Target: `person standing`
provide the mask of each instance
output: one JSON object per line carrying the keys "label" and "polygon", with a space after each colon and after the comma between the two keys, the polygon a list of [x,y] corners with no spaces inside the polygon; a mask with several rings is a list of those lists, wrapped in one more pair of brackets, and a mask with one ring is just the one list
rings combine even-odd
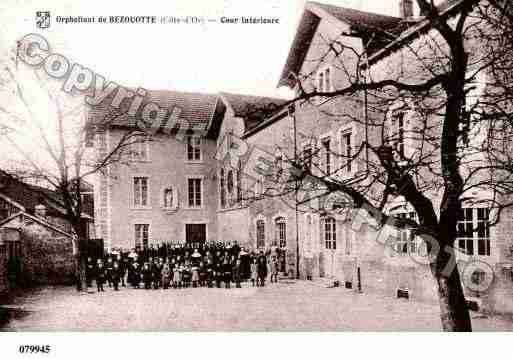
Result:
{"label": "person standing", "polygon": [[102,261],[101,259],[98,259],[98,262],[96,270],[96,277],[97,291],[100,292],[104,292],[104,288],[103,287],[105,280],[106,275],[106,271]]}
{"label": "person standing", "polygon": [[95,265],[91,257],[87,257],[86,268],[86,280],[87,288],[88,288],[92,287],[92,282],[94,278],[95,266]]}
{"label": "person standing", "polygon": [[107,262],[105,266],[106,274],[106,279],[108,283],[109,288],[112,287],[112,276],[113,264],[113,260],[111,255],[109,255],[107,259]]}
{"label": "person standing", "polygon": [[121,273],[121,270],[119,266],[119,264],[116,260],[116,262],[113,262],[113,267],[111,273],[111,277],[113,285],[115,291],[118,291],[119,289],[119,285]]}
{"label": "person standing", "polygon": [[212,288],[214,279],[215,277],[215,268],[214,263],[212,259],[207,259],[206,272],[206,279],[208,288]]}
{"label": "person standing", "polygon": [[270,262],[270,270],[271,274],[270,278],[270,282],[273,283],[273,280],[274,278],[274,282],[277,283],[278,271],[278,263],[275,256],[272,256]]}
{"label": "person standing", "polygon": [[199,266],[194,260],[191,268],[192,276],[191,280],[193,289],[194,288],[197,288],[199,280]]}
{"label": "person standing", "polygon": [[164,264],[163,262],[163,258],[158,258],[160,259],[155,258],[155,262],[153,268],[152,267],[154,289],[159,289],[162,285],[162,269]]}
{"label": "person standing", "polygon": [[141,279],[141,270],[138,262],[136,261],[132,264],[133,276],[133,282],[132,284],[134,288],[138,289],[140,285]]}
{"label": "person standing", "polygon": [[171,275],[171,270],[170,266],[169,259],[167,259],[162,268],[161,274],[162,280],[161,278],[163,290],[164,289],[168,289],[170,283]]}
{"label": "person standing", "polygon": [[241,261],[240,259],[236,259],[233,269],[232,276],[237,288],[241,288],[241,284],[242,270]]}
{"label": "person standing", "polygon": [[179,267],[179,263],[175,264],[173,271],[173,287],[176,288],[180,288],[181,286],[181,271]]}
{"label": "person standing", "polygon": [[141,271],[142,277],[142,279],[144,284],[144,288],[147,289],[151,289],[152,275],[152,271],[148,262],[145,262]]}
{"label": "person standing", "polygon": [[224,272],[222,263],[218,261],[215,265],[214,276],[215,276],[216,286],[217,288],[221,288],[221,283],[223,280]]}
{"label": "person standing", "polygon": [[256,283],[258,286],[258,265],[257,260],[258,259],[254,258],[252,263],[251,264],[251,278],[252,286],[254,287]]}
{"label": "person standing", "polygon": [[232,267],[227,256],[225,259],[222,267],[224,275],[225,288],[229,289],[232,278]]}
{"label": "person standing", "polygon": [[260,256],[258,259],[258,265],[257,269],[258,273],[258,285],[262,287],[265,286],[265,280],[267,276],[267,265],[265,256]]}

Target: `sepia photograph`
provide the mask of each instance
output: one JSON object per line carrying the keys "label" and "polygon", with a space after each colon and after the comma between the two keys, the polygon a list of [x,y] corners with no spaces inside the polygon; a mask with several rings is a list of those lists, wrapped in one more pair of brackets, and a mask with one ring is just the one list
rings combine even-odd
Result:
{"label": "sepia photograph", "polygon": [[[233,0],[155,2],[3,0],[0,9],[0,326],[3,335],[39,332],[154,333],[249,332],[260,342],[259,332],[304,333],[363,332],[509,332],[513,330],[513,9],[510,0],[271,0],[256,2]],[[13,356],[56,354],[56,347],[35,339],[8,349]]]}

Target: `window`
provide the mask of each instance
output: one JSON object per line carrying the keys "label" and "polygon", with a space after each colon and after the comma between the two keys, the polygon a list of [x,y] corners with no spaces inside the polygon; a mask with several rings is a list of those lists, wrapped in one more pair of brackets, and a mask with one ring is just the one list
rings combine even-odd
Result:
{"label": "window", "polygon": [[321,219],[321,231],[323,234],[324,242],[326,250],[327,249],[331,249],[336,250],[336,223],[334,218],[330,217],[326,217]]}
{"label": "window", "polygon": [[133,177],[133,203],[134,207],[145,207],[149,206],[149,181],[148,177]]}
{"label": "window", "polygon": [[201,138],[196,136],[189,136],[186,138],[186,142],[187,160],[190,161],[200,161],[201,159]]}
{"label": "window", "polygon": [[489,213],[489,209],[485,208],[464,208],[460,213],[457,228],[457,234],[458,238],[457,242],[458,248],[468,255],[491,256],[490,245],[490,234]]}
{"label": "window", "polygon": [[202,205],[202,179],[198,178],[189,178],[188,181],[188,204],[190,208],[194,208],[201,207]]}
{"label": "window", "polygon": [[352,132],[351,132],[345,131],[347,132],[342,133],[341,139],[342,151],[341,150],[343,165],[341,166],[344,172],[351,172],[352,170]]}
{"label": "window", "polygon": [[327,92],[332,91],[331,71],[331,67],[326,67],[318,72],[317,79],[317,91],[320,92]]}
{"label": "window", "polygon": [[[414,236],[412,230],[408,228],[397,228],[397,237],[395,249],[395,253],[402,255],[413,254],[417,254],[420,244],[421,239]],[[403,219],[408,219],[416,221],[416,212],[405,212],[394,215],[398,218]]]}
{"label": "window", "polygon": [[264,248],[265,246],[265,224],[264,220],[257,220],[256,225],[256,236],[257,244],[256,242],[257,248]]}
{"label": "window", "polygon": [[326,138],[322,140],[322,145],[324,152],[324,170],[326,175],[330,175],[331,173],[331,140],[328,138]]}
{"label": "window", "polygon": [[277,217],[275,221],[275,239],[274,243],[275,245],[279,245],[280,248],[285,248],[287,244],[286,241],[286,223],[285,218],[281,217]]}
{"label": "window", "polygon": [[220,173],[220,179],[219,177],[220,184],[220,197],[221,207],[224,208],[226,207],[226,199],[225,180],[225,173],[223,168],[221,168]]}
{"label": "window", "polygon": [[131,144],[131,149],[132,159],[136,161],[148,161],[149,159],[149,146],[150,142],[148,139],[142,138],[137,138],[135,143]]}
{"label": "window", "polygon": [[259,176],[255,183],[255,197],[263,196],[265,193],[265,180],[263,176]]}
{"label": "window", "polygon": [[135,223],[134,228],[135,248],[139,250],[142,249],[148,248],[149,236],[149,224],[136,224]]}

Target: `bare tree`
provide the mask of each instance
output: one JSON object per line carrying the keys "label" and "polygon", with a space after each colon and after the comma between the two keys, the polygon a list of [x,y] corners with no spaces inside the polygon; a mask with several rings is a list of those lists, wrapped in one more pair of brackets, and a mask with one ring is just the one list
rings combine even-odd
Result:
{"label": "bare tree", "polygon": [[150,134],[134,125],[102,153],[94,152],[91,145],[96,135],[102,132],[116,120],[116,111],[110,111],[110,116],[92,123],[88,121],[84,95],[79,93],[69,94],[59,89],[62,84],[47,75],[41,67],[32,67],[19,60],[17,51],[9,50],[2,59],[1,66],[0,91],[2,98],[0,109],[0,136],[5,157],[11,160],[3,164],[2,175],[22,183],[37,181],[42,186],[53,190],[56,195],[50,195],[48,191],[41,191],[40,195],[64,210],[65,218],[70,224],[75,235],[76,265],[79,288],[85,289],[85,254],[81,245],[87,234],[88,219],[84,214],[84,204],[82,194],[84,182],[93,175],[99,173],[109,176],[109,167],[115,163],[128,164],[131,156],[136,152],[134,145],[151,140]]}
{"label": "bare tree", "polygon": [[[431,272],[437,284],[443,330],[449,331],[471,331],[471,322],[456,261],[455,241],[458,236],[457,225],[462,213],[462,205],[478,204],[492,211],[490,226],[498,222],[504,209],[510,207],[513,182],[511,142],[513,99],[511,75],[513,68],[512,34],[513,24],[509,2],[461,0],[454,6],[436,7],[432,1],[417,0],[422,17],[414,22],[402,22],[395,28],[369,30],[356,25],[351,27],[352,33],[342,33],[339,38],[322,38],[326,50],[319,58],[308,60],[317,64],[310,72],[297,74],[294,83],[299,94],[293,101],[302,112],[314,107],[328,119],[357,123],[365,134],[356,147],[342,153],[333,148],[329,149],[331,156],[338,158],[338,167],[327,170],[319,159],[326,150],[316,144],[317,134],[312,134],[312,144],[307,151],[296,150],[284,159],[292,171],[284,177],[280,171],[267,172],[265,197],[287,196],[297,205],[297,192],[311,192],[301,204],[334,192],[343,193],[349,200],[346,205],[352,208],[365,208],[378,222],[413,227],[418,236],[435,239],[426,243]],[[396,198],[402,198],[414,208],[418,220],[392,218],[388,208]],[[344,79],[325,89],[318,85],[317,71],[328,61]],[[363,38],[363,50],[347,42],[348,35]],[[350,165],[358,164],[358,171],[350,176],[338,176]],[[379,50],[388,44],[398,45],[380,59]],[[484,198],[470,194],[476,190],[487,194]],[[251,191],[247,193],[248,199],[256,199]],[[310,134],[304,134],[303,143]]]}

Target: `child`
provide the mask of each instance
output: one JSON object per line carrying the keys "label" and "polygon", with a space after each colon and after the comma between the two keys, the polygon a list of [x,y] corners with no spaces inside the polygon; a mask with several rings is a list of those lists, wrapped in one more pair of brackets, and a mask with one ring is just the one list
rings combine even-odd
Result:
{"label": "child", "polygon": [[109,288],[112,287],[112,276],[113,264],[113,260],[111,256],[109,256],[107,260],[107,263],[105,267],[106,273],[106,279],[108,283]]}
{"label": "child", "polygon": [[271,258],[270,265],[270,272],[271,270],[270,282],[273,283],[273,278],[274,280],[274,282],[277,283],[278,269],[278,264],[276,259],[274,256]]}
{"label": "child", "polygon": [[180,288],[181,286],[181,272],[178,264],[175,264],[173,272],[173,287],[176,288]]}
{"label": "child", "polygon": [[183,265],[182,272],[182,283],[184,288],[185,288],[189,287],[191,280],[191,272],[190,261],[186,260],[186,264]]}
{"label": "child", "polygon": [[257,269],[258,267],[257,262],[257,258],[253,259],[253,263],[251,263],[251,278],[252,286],[254,287],[258,279],[258,273]]}
{"label": "child", "polygon": [[240,285],[242,273],[241,261],[242,260],[238,259],[235,261],[235,265],[233,267],[233,274],[232,272],[234,282],[236,283],[236,288],[241,288],[241,283]]}
{"label": "child", "polygon": [[223,265],[219,261],[215,266],[214,277],[215,275],[216,286],[217,288],[221,288],[221,282],[223,279],[224,274],[223,269]]}
{"label": "child", "polygon": [[232,267],[229,262],[228,259],[228,257],[226,257],[223,264],[224,280],[225,284],[225,288],[228,289],[230,288],[230,285],[232,273]]}
{"label": "child", "polygon": [[151,289],[152,275],[152,271],[150,267],[148,262],[145,262],[141,271],[143,281],[145,290],[146,289]]}
{"label": "child", "polygon": [[201,261],[199,265],[199,284],[202,288],[203,287],[206,285],[207,281],[207,269],[203,261]]}
{"label": "child", "polygon": [[115,292],[119,290],[119,285],[121,273],[121,270],[117,261],[115,262],[113,262],[113,267],[111,273],[111,278],[114,288]]}
{"label": "child", "polygon": [[171,270],[169,262],[169,259],[167,259],[162,268],[162,273],[161,271],[163,289],[168,289],[170,281],[171,275]]}
{"label": "child", "polygon": [[104,265],[103,267],[103,263],[99,258],[97,267],[96,280],[97,288],[98,292],[104,292],[103,283],[104,285],[106,275],[106,271]]}
{"label": "child", "polygon": [[194,265],[191,267],[192,277],[191,276],[192,283],[192,287],[196,289],[199,281],[199,269],[197,265],[196,264],[192,264]]}
{"label": "child", "polygon": [[208,259],[207,261],[206,270],[206,276],[207,284],[208,288],[212,288],[214,279],[215,267],[212,259]]}
{"label": "child", "polygon": [[162,286],[162,274],[163,262],[163,258],[158,258],[160,259],[155,258],[155,262],[152,269],[152,273],[153,279],[154,289],[157,289]]}
{"label": "child", "polygon": [[135,261],[132,265],[132,283],[131,283],[134,288],[138,289],[140,284],[141,279],[141,275],[139,265],[139,263]]}

